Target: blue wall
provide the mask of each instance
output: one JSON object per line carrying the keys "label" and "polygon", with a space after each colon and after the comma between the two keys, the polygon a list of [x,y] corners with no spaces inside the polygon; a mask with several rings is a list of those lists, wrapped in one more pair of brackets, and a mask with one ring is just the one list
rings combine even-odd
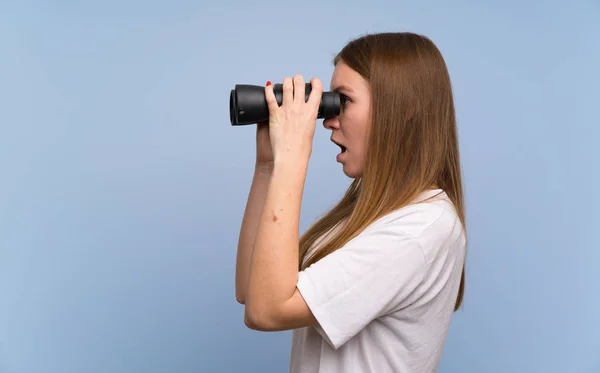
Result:
{"label": "blue wall", "polygon": [[[258,1],[252,6],[245,2],[169,1],[46,2],[30,0],[0,4],[0,369],[0,373],[243,372],[287,372],[291,332],[260,333],[244,327],[242,306],[234,301],[235,248],[254,166],[254,126],[231,128],[228,115],[228,94],[236,83],[262,84],[296,74],[321,78],[328,89],[334,55],[348,40],[369,31],[414,31],[431,37],[445,55],[453,81],[460,129],[470,238],[465,309],[455,314],[439,373],[600,372],[600,302],[599,185],[600,7],[598,2],[503,1],[407,2],[363,1],[290,3]],[[307,181],[301,218],[301,231],[336,202],[350,182],[334,159],[338,150],[319,120]]]}

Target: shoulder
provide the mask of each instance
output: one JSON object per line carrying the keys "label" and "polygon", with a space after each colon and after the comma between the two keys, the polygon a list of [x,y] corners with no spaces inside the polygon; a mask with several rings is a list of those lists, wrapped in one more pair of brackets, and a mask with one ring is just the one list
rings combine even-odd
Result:
{"label": "shoulder", "polygon": [[381,229],[392,230],[398,234],[409,237],[418,242],[426,258],[430,259],[442,249],[464,244],[463,227],[453,204],[445,193],[440,190],[431,190],[423,193],[411,204],[390,213],[374,222],[368,229]]}
{"label": "shoulder", "polygon": [[419,238],[429,234],[433,234],[440,229],[447,229],[449,224],[453,224],[458,218],[452,203],[444,192],[439,190],[433,190],[422,193],[411,204],[391,212],[375,221],[369,228],[375,228],[384,226],[388,227],[392,227],[400,233],[415,238]]}

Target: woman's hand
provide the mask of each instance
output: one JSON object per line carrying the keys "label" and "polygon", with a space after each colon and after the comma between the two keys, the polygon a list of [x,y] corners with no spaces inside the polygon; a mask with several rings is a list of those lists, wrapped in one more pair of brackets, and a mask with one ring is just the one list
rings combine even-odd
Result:
{"label": "woman's hand", "polygon": [[310,158],[316,125],[317,116],[323,90],[321,82],[317,77],[311,80],[312,89],[307,102],[305,102],[305,81],[301,75],[296,75],[292,78],[286,77],[283,82],[283,90],[282,105],[278,106],[272,85],[265,86],[265,95],[269,110],[269,129],[272,148],[275,162],[282,161],[288,161],[295,162],[302,161],[306,162]]}

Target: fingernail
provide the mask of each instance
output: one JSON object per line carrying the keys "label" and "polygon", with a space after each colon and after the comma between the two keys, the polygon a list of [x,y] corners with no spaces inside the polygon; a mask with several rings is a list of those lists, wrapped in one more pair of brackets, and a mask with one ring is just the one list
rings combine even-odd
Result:
{"label": "fingernail", "polygon": [[271,81],[267,81],[266,86],[270,86],[272,84]]}

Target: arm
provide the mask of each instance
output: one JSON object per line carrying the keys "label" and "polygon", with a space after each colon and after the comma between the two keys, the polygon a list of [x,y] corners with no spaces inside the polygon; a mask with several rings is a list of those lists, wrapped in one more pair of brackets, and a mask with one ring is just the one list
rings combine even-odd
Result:
{"label": "arm", "polygon": [[307,164],[280,162],[276,161],[270,181],[251,260],[244,320],[248,328],[264,331],[290,330],[313,325],[333,348],[337,349],[374,319],[412,302],[422,281],[427,263],[419,239],[405,233],[406,224],[431,225],[431,214],[417,214],[407,220],[404,213],[395,213],[380,219],[368,229],[339,249],[302,271],[298,272],[299,258],[299,218]]}
{"label": "arm", "polygon": [[[287,330],[314,325],[317,330],[334,349],[339,348],[373,320],[394,310],[406,306],[420,296],[418,290],[424,278],[427,262],[419,238],[405,233],[406,224],[428,226],[439,219],[431,217],[431,213],[408,212],[410,219],[406,219],[407,212],[400,211],[381,218],[351,241],[303,271],[298,271],[299,260],[298,256],[299,242],[298,236],[301,201],[306,173],[306,165],[292,168],[289,164],[276,162],[269,184],[263,214],[260,220],[254,251],[252,255],[244,319],[247,326],[254,330],[269,331]],[[450,256],[458,251],[439,246],[438,260],[455,260]],[[429,231],[427,240],[432,240],[436,235],[449,233],[436,227]]]}
{"label": "arm", "polygon": [[299,222],[301,203],[308,164],[308,156],[305,162],[276,160],[268,188],[263,213],[260,220],[255,246],[251,261],[245,312],[245,323],[249,328],[266,331],[284,330],[317,324],[316,320],[296,287],[298,278],[299,254]]}
{"label": "arm", "polygon": [[273,164],[261,164],[257,163],[255,169],[254,175],[240,231],[237,252],[235,283],[236,300],[243,305],[245,302],[250,266],[250,262],[258,228],[259,223],[265,202],[269,180],[273,170]]}

